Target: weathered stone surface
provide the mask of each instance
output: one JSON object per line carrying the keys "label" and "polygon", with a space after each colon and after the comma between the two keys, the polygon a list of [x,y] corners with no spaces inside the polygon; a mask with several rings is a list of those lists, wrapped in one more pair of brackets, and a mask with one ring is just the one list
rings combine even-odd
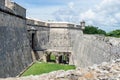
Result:
{"label": "weathered stone surface", "polygon": [[112,59],[120,58],[120,48],[119,43],[120,45],[120,39],[118,38],[109,38],[109,37],[107,38],[103,36],[93,35],[85,35],[81,36],[77,34],[75,39],[73,45],[74,62],[76,66],[80,66],[83,67],[95,64],[99,64],[105,61],[110,61]]}
{"label": "weathered stone surface", "polygon": [[[26,22],[25,19],[15,16],[12,13],[12,15],[6,12],[4,12],[0,10],[0,77],[14,77],[16,76],[24,69],[30,64],[32,63],[31,49],[29,43],[27,30],[25,26],[26,26]],[[25,12],[24,14],[26,14]]]}
{"label": "weathered stone surface", "polygon": [[65,28],[60,29],[56,28],[51,28],[50,31],[49,44],[49,49],[53,51],[66,52],[67,52],[71,51],[71,47],[73,47],[69,44],[72,43],[70,41],[71,39],[70,38],[69,29],[63,29]]}

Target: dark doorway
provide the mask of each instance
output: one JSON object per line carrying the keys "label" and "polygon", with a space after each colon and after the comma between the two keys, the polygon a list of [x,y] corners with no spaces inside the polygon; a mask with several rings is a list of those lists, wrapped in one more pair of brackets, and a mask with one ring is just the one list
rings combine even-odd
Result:
{"label": "dark doorway", "polygon": [[35,35],[36,34],[32,33],[32,38],[31,43],[31,47],[34,51],[34,41]]}
{"label": "dark doorway", "polygon": [[63,57],[62,54],[59,58],[59,63],[63,63]]}

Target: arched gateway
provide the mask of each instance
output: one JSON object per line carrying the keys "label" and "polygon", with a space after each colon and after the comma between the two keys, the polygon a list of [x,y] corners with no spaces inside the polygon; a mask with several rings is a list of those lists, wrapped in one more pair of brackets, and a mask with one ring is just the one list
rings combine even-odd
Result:
{"label": "arched gateway", "polygon": [[65,52],[51,51],[45,51],[44,54],[43,61],[46,62],[53,62],[52,57],[54,57],[54,62],[56,63],[69,64],[70,62],[71,52]]}

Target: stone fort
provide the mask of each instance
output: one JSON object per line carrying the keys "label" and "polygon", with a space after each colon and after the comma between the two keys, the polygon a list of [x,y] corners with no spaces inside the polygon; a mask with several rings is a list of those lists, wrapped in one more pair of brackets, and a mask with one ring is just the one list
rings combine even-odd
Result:
{"label": "stone fort", "polygon": [[[76,25],[71,23],[61,22],[49,22],[39,21],[32,19],[27,19],[26,16],[26,9],[22,7],[18,4],[9,0],[0,0],[0,77],[14,77],[18,75],[25,69],[35,61],[38,60],[42,60],[45,62],[50,61],[50,57],[51,55],[55,55],[56,61],[54,62],[59,63],[68,63],[66,64],[73,65],[83,67],[89,66],[94,64],[98,64],[104,61],[111,61],[109,60],[120,58],[120,40],[119,38],[115,38],[107,37],[96,35],[89,35],[83,34],[83,30],[85,26],[85,22],[83,20],[80,25]],[[62,58],[66,57],[65,62]]]}

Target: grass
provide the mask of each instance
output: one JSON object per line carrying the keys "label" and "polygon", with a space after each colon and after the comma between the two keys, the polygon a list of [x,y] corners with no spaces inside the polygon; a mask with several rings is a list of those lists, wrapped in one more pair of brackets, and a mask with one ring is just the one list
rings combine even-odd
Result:
{"label": "grass", "polygon": [[54,55],[52,55],[51,54],[50,59],[55,61],[55,59],[56,59]]}
{"label": "grass", "polygon": [[[51,55],[50,58],[50,60],[55,61],[56,59],[55,55]],[[66,59],[65,55],[63,60],[67,60]]]}
{"label": "grass", "polygon": [[37,62],[31,66],[26,72],[24,72],[22,76],[36,75],[39,75],[44,73],[48,73],[52,71],[61,70],[66,70],[75,69],[75,66],[65,65],[58,64],[52,63],[43,63]]}

